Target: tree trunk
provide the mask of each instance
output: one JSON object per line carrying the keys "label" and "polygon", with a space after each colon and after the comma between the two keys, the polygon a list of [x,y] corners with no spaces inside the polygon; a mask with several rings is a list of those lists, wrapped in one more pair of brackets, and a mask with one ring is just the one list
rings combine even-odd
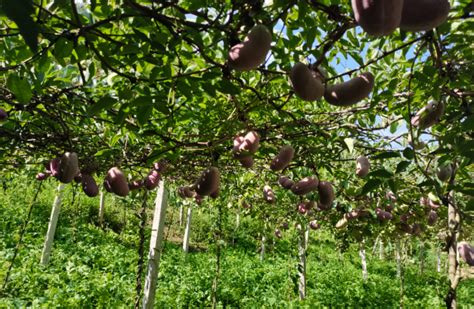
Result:
{"label": "tree trunk", "polygon": [[302,229],[300,232],[299,230],[298,241],[298,255],[299,259],[298,264],[298,279],[299,277],[298,284],[299,298],[300,300],[304,300],[306,296],[306,247],[307,245],[305,233]]}
{"label": "tree trunk", "polygon": [[142,308],[146,309],[150,309],[154,307],[155,295],[158,274],[160,263],[161,250],[164,231],[165,218],[167,205],[167,192],[164,186],[164,181],[161,180],[157,189],[157,196],[155,202],[155,206],[152,227],[148,260],[148,269],[145,281],[144,296],[143,294]]}
{"label": "tree trunk", "polygon": [[47,233],[45,239],[41,260],[41,264],[46,265],[48,264],[51,251],[58,219],[60,211],[63,192],[65,185],[61,183],[57,188],[57,194],[53,203],[52,210],[49,222]]}
{"label": "tree trunk", "polygon": [[105,202],[105,195],[103,190],[101,190],[100,193],[100,197],[99,214],[99,225],[102,229],[103,227],[104,218]]}
{"label": "tree trunk", "polygon": [[190,205],[187,212],[186,226],[185,229],[183,244],[183,251],[186,253],[188,253],[189,249],[189,242],[191,229],[192,215],[192,206]]}
{"label": "tree trunk", "polygon": [[360,246],[359,255],[361,259],[362,271],[362,276],[364,281],[367,281],[368,276],[367,267],[366,254],[364,245],[364,241],[363,240],[360,244]]}

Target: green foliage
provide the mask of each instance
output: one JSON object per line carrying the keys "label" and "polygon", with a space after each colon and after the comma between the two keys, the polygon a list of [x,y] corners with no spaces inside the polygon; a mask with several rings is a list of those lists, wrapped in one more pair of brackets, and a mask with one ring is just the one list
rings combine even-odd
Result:
{"label": "green foliage", "polygon": [[[138,237],[138,219],[135,215],[141,202],[128,203],[106,196],[106,231],[96,227],[98,198],[75,197],[74,204],[72,188],[66,190],[50,262],[47,268],[39,265],[40,256],[48,221],[55,183],[47,181],[35,205],[22,247],[13,269],[9,284],[0,301],[0,306],[124,307],[134,303]],[[246,307],[274,306],[319,307],[355,307],[388,308],[399,307],[399,281],[396,275],[396,263],[391,257],[383,261],[368,253],[369,280],[365,283],[361,277],[361,268],[356,246],[350,246],[346,253],[338,253],[333,237],[323,231],[312,231],[308,255],[307,283],[308,287],[307,300],[298,302],[295,284],[297,279],[296,266],[295,231],[291,228],[283,233],[285,238],[267,244],[267,257],[261,262],[257,250],[257,238],[254,221],[244,216],[238,230],[233,224],[236,216],[229,215],[224,224],[225,246],[223,253],[218,294],[219,306]],[[162,255],[156,300],[157,307],[192,307],[209,306],[211,302],[211,289],[215,266],[215,256],[212,246],[207,245],[203,229],[211,227],[215,213],[203,210],[194,211],[190,254],[183,254],[180,243],[182,232],[176,221],[178,209],[173,207],[169,210],[167,224],[170,228]],[[17,234],[22,223],[36,186],[13,179],[13,186],[0,193],[0,213],[3,219],[0,223],[0,252],[5,258],[0,266],[0,279],[4,277],[17,241]],[[438,308],[443,306],[443,298],[447,288],[445,276],[435,272],[435,256],[427,249],[425,273],[420,274],[418,256],[414,250],[413,259],[405,261],[405,288],[404,303],[408,306]],[[472,306],[473,281],[461,283],[458,293],[458,302],[464,306]],[[111,229],[114,221],[120,221],[124,224],[119,234]],[[389,247],[386,254],[393,256],[393,249]],[[150,231],[148,226],[145,234],[148,240]]]}

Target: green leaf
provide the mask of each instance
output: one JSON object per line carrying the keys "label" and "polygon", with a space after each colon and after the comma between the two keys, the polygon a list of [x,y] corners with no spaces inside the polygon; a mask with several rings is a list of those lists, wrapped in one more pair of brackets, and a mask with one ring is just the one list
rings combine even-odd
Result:
{"label": "green leaf", "polygon": [[354,148],[354,139],[350,138],[346,138],[345,137],[344,142],[347,147],[349,151],[349,153],[352,153]]}
{"label": "green leaf", "polygon": [[219,90],[224,93],[227,94],[236,95],[240,93],[241,91],[241,89],[229,81],[225,79],[224,79],[218,84],[219,86]]}
{"label": "green leaf", "polygon": [[388,151],[386,152],[382,152],[373,156],[372,158],[375,159],[383,159],[396,158],[400,157],[400,154],[398,152]]}
{"label": "green leaf", "polygon": [[376,170],[369,173],[369,175],[373,177],[384,178],[391,178],[393,175],[394,174],[385,169],[378,169],[380,170]]}
{"label": "green leaf", "polygon": [[72,52],[74,47],[71,41],[68,40],[64,38],[60,38],[55,45],[53,54],[58,58],[65,58],[70,56]]}
{"label": "green leaf", "polygon": [[467,211],[474,211],[474,199],[470,199],[467,203],[465,209]]}
{"label": "green leaf", "polygon": [[379,179],[377,178],[373,178],[368,180],[362,189],[361,194],[361,195],[365,195],[368,193],[373,191],[379,187],[382,183],[383,182]]}
{"label": "green leaf", "polygon": [[105,148],[107,149],[102,149],[98,151],[93,155],[96,157],[106,157],[113,154],[114,150],[109,148]]}
{"label": "green leaf", "polygon": [[396,174],[404,172],[408,167],[411,163],[411,161],[401,161],[397,166],[396,170]]}
{"label": "green leaf", "polygon": [[403,156],[407,159],[410,160],[414,158],[414,150],[412,148],[408,147],[406,148],[405,148],[403,152]]}
{"label": "green leaf", "polygon": [[472,131],[470,132],[474,131],[474,116],[472,115],[471,115],[466,118],[466,119],[461,125],[462,129],[467,132]]}
{"label": "green leaf", "polygon": [[104,110],[106,110],[110,108],[116,103],[116,99],[113,98],[109,96],[104,96],[106,97],[103,97],[93,105],[89,108],[88,113],[92,115],[95,115]]}
{"label": "green leaf", "polygon": [[140,106],[137,112],[137,119],[140,125],[144,125],[147,124],[152,112],[153,108],[151,105],[147,105],[149,106]]}
{"label": "green leaf", "polygon": [[23,38],[32,51],[36,52],[38,48],[38,41],[39,27],[34,21],[31,15],[34,11],[33,4],[33,0],[2,0],[0,3],[0,12],[4,12],[7,17],[16,23]]}
{"label": "green leaf", "polygon": [[7,85],[8,89],[12,92],[20,103],[27,103],[31,100],[32,96],[31,86],[30,85],[27,79],[19,77],[17,74],[10,74],[7,79]]}

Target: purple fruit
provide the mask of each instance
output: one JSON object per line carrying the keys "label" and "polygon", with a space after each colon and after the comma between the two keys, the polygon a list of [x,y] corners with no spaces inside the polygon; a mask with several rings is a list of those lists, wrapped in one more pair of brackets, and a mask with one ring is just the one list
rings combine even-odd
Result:
{"label": "purple fruit", "polygon": [[0,121],[3,121],[7,119],[8,118],[8,114],[2,109],[0,109]]}
{"label": "purple fruit", "polygon": [[315,220],[313,220],[309,222],[309,226],[312,230],[316,230],[320,229],[320,224]]}
{"label": "purple fruit", "polygon": [[156,170],[151,170],[149,174],[145,177],[144,182],[144,186],[145,186],[147,190],[151,190],[155,189],[158,185],[161,177],[160,176],[159,172]]}
{"label": "purple fruit", "polygon": [[144,181],[142,180],[135,180],[130,182],[129,183],[129,189],[132,190],[136,190],[142,188],[144,185]]}
{"label": "purple fruit", "polygon": [[93,176],[87,174],[83,174],[82,177],[82,185],[83,191],[86,195],[90,197],[94,197],[98,195],[99,191],[97,184]]}
{"label": "purple fruit", "polygon": [[49,170],[51,174],[51,176],[56,177],[58,177],[60,168],[60,158],[55,158],[51,160],[49,166]]}
{"label": "purple fruit", "polygon": [[36,180],[41,181],[42,181],[48,178],[49,176],[49,174],[40,172],[40,174],[39,172],[36,176]]}

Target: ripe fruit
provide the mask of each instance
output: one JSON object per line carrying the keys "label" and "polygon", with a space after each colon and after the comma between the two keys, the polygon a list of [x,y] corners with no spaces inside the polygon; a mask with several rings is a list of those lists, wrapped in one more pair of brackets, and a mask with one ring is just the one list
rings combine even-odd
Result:
{"label": "ripe fruit", "polygon": [[320,228],[320,224],[315,220],[313,220],[309,222],[309,227],[313,230],[318,230]]}
{"label": "ripe fruit", "polygon": [[250,156],[243,157],[239,159],[239,161],[243,167],[247,168],[251,168],[253,166],[254,162],[253,157],[249,155]]}
{"label": "ripe fruit", "polygon": [[318,187],[320,207],[320,209],[323,204],[323,208],[329,207],[332,205],[335,196],[332,184],[329,182],[324,181],[320,181]]}
{"label": "ripe fruit", "polygon": [[161,177],[160,176],[159,172],[156,170],[151,170],[149,174],[145,177],[144,182],[144,187],[145,185],[146,189],[151,190],[155,189],[158,185]]}
{"label": "ripe fruit", "polygon": [[452,168],[450,164],[447,165],[438,167],[437,175],[438,179],[442,181],[443,182],[447,181],[450,177],[452,173]]}
{"label": "ripe fruit", "polygon": [[48,170],[50,171],[51,175],[51,176],[56,177],[59,175],[60,163],[60,158],[54,158],[49,162],[49,166]]}
{"label": "ripe fruit", "polygon": [[142,180],[135,180],[131,182],[128,185],[130,190],[134,190],[142,188],[144,185],[144,181]]}
{"label": "ripe fruit", "polygon": [[0,121],[3,121],[7,119],[8,118],[8,114],[4,110],[0,108]]}
{"label": "ripe fruit", "polygon": [[386,199],[393,203],[397,201],[397,196],[391,191],[387,191],[385,197],[386,195]]}
{"label": "ripe fruit", "polygon": [[356,160],[356,175],[363,178],[364,177],[369,173],[370,167],[370,163],[367,157],[363,156],[359,156]]}
{"label": "ripe fruit", "polygon": [[233,148],[232,150],[234,158],[239,160],[247,157],[254,153],[258,150],[259,146],[259,142],[260,138],[257,132],[253,131],[249,131],[245,136],[238,136],[234,138],[233,143]]}
{"label": "ripe fruit", "polygon": [[414,223],[411,227],[411,234],[419,236],[423,232],[423,228],[420,224],[416,223]]}
{"label": "ripe fruit", "polygon": [[124,197],[128,195],[129,191],[129,187],[125,176],[121,170],[116,167],[112,167],[107,173],[104,182],[104,187],[105,187],[107,191],[112,192],[120,196]]}
{"label": "ripe fruit", "polygon": [[412,229],[412,225],[411,227],[408,223],[404,222],[400,222],[400,223],[399,227],[401,231],[406,232],[404,233],[412,234],[413,230]]}
{"label": "ripe fruit", "polygon": [[82,174],[82,187],[85,194],[90,197],[94,197],[98,195],[99,191],[97,184],[93,176],[86,174]]}
{"label": "ripe fruit", "polygon": [[242,207],[245,209],[250,209],[253,207],[251,205],[244,201],[242,201]]}
{"label": "ripe fruit", "polygon": [[280,176],[278,181],[281,186],[286,189],[291,189],[294,184],[294,182],[286,176]]}
{"label": "ripe fruit", "polygon": [[81,183],[82,181],[82,174],[80,173],[78,174],[74,177],[74,181],[77,183]]}
{"label": "ripe fruit", "polygon": [[203,172],[200,177],[194,185],[194,189],[198,195],[203,196],[207,196],[219,189],[220,181],[220,174],[218,168],[212,167]]}
{"label": "ripe fruit", "polygon": [[318,203],[317,209],[320,211],[326,211],[331,209],[332,207],[332,203],[330,204],[326,204]]}
{"label": "ripe fruit", "polygon": [[327,86],[324,96],[327,102],[333,105],[340,106],[349,106],[355,104],[364,99],[368,97],[374,86],[374,77],[370,72],[366,72],[345,82],[331,86]]}
{"label": "ripe fruit", "polygon": [[306,214],[307,210],[306,205],[306,203],[302,202],[298,204],[297,209],[298,213],[303,214],[303,215]]}
{"label": "ripe fruit", "polygon": [[246,152],[252,154],[253,154],[258,150],[259,146],[259,142],[260,138],[257,132],[253,131],[251,131],[246,134],[242,143],[239,148],[240,151]]}
{"label": "ripe fruit", "polygon": [[308,66],[302,63],[298,62],[293,67],[290,73],[290,79],[294,90],[296,95],[302,99],[306,101],[314,101],[320,99],[324,94],[324,86],[322,81],[315,71],[311,70]]}
{"label": "ripe fruit", "polygon": [[59,169],[57,177],[59,181],[63,182],[64,183],[70,183],[79,172],[79,170],[77,154],[73,152],[67,152],[60,158],[59,165]]}
{"label": "ripe fruit", "polygon": [[319,180],[315,177],[307,177],[292,185],[291,190],[294,194],[299,195],[304,195],[309,193],[317,189],[318,188]]}
{"label": "ripe fruit", "polygon": [[313,209],[317,206],[316,205],[315,201],[308,201],[304,203],[304,206],[308,211]]}
{"label": "ripe fruit", "polygon": [[349,212],[344,215],[348,220],[352,220],[358,218],[360,215],[360,211],[358,210],[353,210]]}
{"label": "ripe fruit", "polygon": [[450,3],[446,0],[405,0],[403,6],[402,15],[400,23],[400,29],[407,31],[428,31],[439,26],[446,21],[450,8]]}
{"label": "ripe fruit", "polygon": [[375,36],[390,35],[400,24],[404,0],[352,0],[352,6],[356,20],[361,27],[369,34]]}
{"label": "ripe fruit", "polygon": [[246,71],[254,69],[263,63],[271,47],[272,35],[266,26],[262,25],[258,25],[252,28],[243,42],[233,46],[229,51],[228,60],[230,67],[239,71]]}
{"label": "ripe fruit", "polygon": [[187,186],[183,186],[178,188],[178,193],[181,197],[186,198],[190,198],[194,197],[196,193],[192,191],[192,189],[191,188]]}
{"label": "ripe fruit", "polygon": [[40,172],[40,173],[37,174],[35,178],[37,179],[35,180],[42,181],[48,178],[49,176],[49,174]]}
{"label": "ripe fruit", "polygon": [[458,249],[459,255],[466,263],[472,267],[474,266],[474,247],[470,246],[469,243],[465,242],[466,241],[462,241],[458,243]]}
{"label": "ripe fruit", "polygon": [[279,154],[273,159],[271,164],[270,167],[273,171],[278,171],[282,170],[287,167],[293,158],[294,154],[294,150],[292,146],[288,145],[284,145],[280,150]]}
{"label": "ripe fruit", "polygon": [[233,140],[233,146],[232,150],[233,156],[235,159],[240,159],[249,156],[248,154],[242,154],[240,148],[245,139],[244,136],[235,136]]}
{"label": "ripe fruit", "polygon": [[104,180],[103,185],[105,190],[110,193],[113,193],[113,190],[110,183],[108,182],[110,181]]}
{"label": "ripe fruit", "polygon": [[275,229],[274,235],[278,238],[280,239],[282,238],[282,234],[280,230],[279,229]]}
{"label": "ripe fruit", "polygon": [[430,210],[427,217],[427,221],[428,225],[433,226],[436,222],[438,218],[438,217],[437,213],[433,210]]}
{"label": "ripe fruit", "polygon": [[210,195],[211,198],[216,199],[219,195],[220,191],[220,187],[218,187],[216,191],[212,192]]}
{"label": "ripe fruit", "polygon": [[441,117],[444,113],[445,107],[444,103],[433,100],[431,100],[426,106],[419,110],[415,116],[411,120],[412,125],[421,129],[426,129],[430,127],[439,122]]}
{"label": "ripe fruit", "polygon": [[197,193],[194,197],[195,201],[198,205],[201,205],[203,200],[203,196],[202,196],[198,194]]}
{"label": "ripe fruit", "polygon": [[167,163],[165,161],[161,161],[159,162],[155,162],[153,165],[153,169],[161,173],[164,173],[167,167]]}
{"label": "ripe fruit", "polygon": [[386,204],[384,208],[385,208],[385,211],[392,212],[394,209],[394,204],[392,203],[388,203],[390,204]]}
{"label": "ripe fruit", "polygon": [[389,212],[385,211],[380,208],[377,207],[375,211],[376,213],[377,218],[382,221],[387,221],[392,219],[393,217],[393,215]]}
{"label": "ripe fruit", "polygon": [[268,203],[272,204],[275,203],[276,199],[275,195],[273,191],[270,186],[266,185],[265,184],[263,191],[264,200]]}

